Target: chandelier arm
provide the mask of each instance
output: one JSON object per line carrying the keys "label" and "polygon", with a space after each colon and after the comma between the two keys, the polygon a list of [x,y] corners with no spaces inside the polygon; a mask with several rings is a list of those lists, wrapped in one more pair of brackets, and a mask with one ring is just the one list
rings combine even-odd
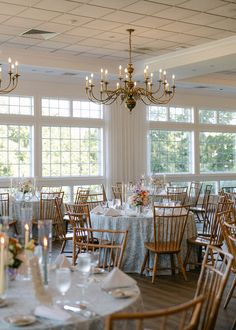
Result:
{"label": "chandelier arm", "polygon": [[5,94],[9,93],[14,90],[17,86],[18,82],[18,79],[19,75],[15,74],[14,76],[10,78],[8,85],[4,88],[0,89],[0,94]]}
{"label": "chandelier arm", "polygon": [[[120,95],[121,91],[117,90],[118,91],[108,91],[104,92],[109,96],[107,97],[103,99],[104,98],[99,98],[94,95],[93,90],[94,89],[89,89],[87,92],[87,96],[89,92],[89,99],[92,100],[94,99],[95,101],[99,103],[99,102],[103,104],[110,104],[115,101],[118,97]],[[108,94],[111,93],[110,95]],[[109,102],[111,103],[108,103]]]}

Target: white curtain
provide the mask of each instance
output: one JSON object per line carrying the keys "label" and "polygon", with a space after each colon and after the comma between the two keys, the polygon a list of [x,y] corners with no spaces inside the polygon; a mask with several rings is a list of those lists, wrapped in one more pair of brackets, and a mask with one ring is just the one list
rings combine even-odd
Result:
{"label": "white curtain", "polygon": [[146,116],[146,106],[138,102],[136,106],[130,114],[129,110],[124,106],[116,102],[107,108],[106,109],[106,123],[105,134],[107,150],[106,151],[106,174],[105,172],[108,187],[117,182],[122,182],[126,183],[130,181],[135,182],[142,174],[147,173],[147,140],[148,126]]}

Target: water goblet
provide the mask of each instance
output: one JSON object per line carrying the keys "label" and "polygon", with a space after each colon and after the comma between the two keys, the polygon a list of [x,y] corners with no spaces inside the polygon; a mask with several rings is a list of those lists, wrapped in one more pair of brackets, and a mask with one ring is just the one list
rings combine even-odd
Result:
{"label": "water goblet", "polygon": [[84,309],[87,308],[88,302],[84,299],[85,293],[85,288],[87,287],[88,283],[88,278],[90,273],[91,267],[91,255],[88,253],[80,253],[78,256],[77,263],[78,275],[79,282],[77,285],[82,288],[81,295],[81,301],[77,301],[76,304],[79,304],[80,307]]}
{"label": "water goblet", "polygon": [[100,255],[99,251],[93,251],[90,253],[91,263],[90,261],[91,267],[91,272],[93,276],[96,273],[98,265],[99,259],[99,255]]}
{"label": "water goblet", "polygon": [[71,284],[71,270],[68,268],[60,268],[56,269],[56,286],[58,290],[61,294],[62,295],[62,299],[55,302],[58,304],[63,305],[68,302],[66,301],[65,300],[65,295],[70,288]]}

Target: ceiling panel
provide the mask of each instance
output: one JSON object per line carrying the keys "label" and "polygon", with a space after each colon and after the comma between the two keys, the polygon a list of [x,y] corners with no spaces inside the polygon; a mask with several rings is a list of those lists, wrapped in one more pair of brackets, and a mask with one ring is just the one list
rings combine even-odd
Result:
{"label": "ceiling panel", "polygon": [[76,15],[68,14],[64,13],[66,14],[62,14],[56,17],[51,20],[52,22],[57,23],[71,25],[72,27],[76,26],[80,26],[89,22],[94,19],[92,18],[90,18]]}
{"label": "ceiling panel", "polygon": [[56,11],[61,12],[65,12],[65,13],[74,9],[78,7],[79,5],[79,3],[71,2],[69,2],[65,0],[57,0],[55,6],[55,2],[51,0],[42,0],[34,5],[35,8],[38,8],[48,10]]}
{"label": "ceiling panel", "polygon": [[95,5],[103,7],[105,7],[113,9],[121,9],[127,6],[136,2],[138,1],[136,0],[102,0],[92,0],[88,3],[91,5]]}
{"label": "ceiling panel", "polygon": [[109,21],[119,22],[124,23],[131,23],[139,19],[141,19],[145,16],[139,14],[122,11],[117,11],[110,14],[104,16],[103,18]]}
{"label": "ceiling panel", "polygon": [[172,21],[169,20],[156,17],[152,17],[146,16],[145,17],[134,22],[133,23],[134,26],[141,26],[145,27],[154,28],[163,27],[171,23]]}
{"label": "ceiling panel", "polygon": [[140,13],[142,13],[146,15],[152,15],[163,10],[168,9],[168,6],[161,4],[151,2],[143,1],[138,1],[133,4],[130,5],[123,8],[122,9],[129,12]]}
{"label": "ceiling panel", "polygon": [[33,18],[36,20],[40,20],[47,21],[53,18],[58,16],[59,14],[58,12],[54,11],[50,11],[33,8],[28,8],[18,14],[19,17],[23,17],[32,19]]}
{"label": "ceiling panel", "polygon": [[220,7],[225,5],[225,2],[222,0],[196,0],[190,0],[178,5],[183,8],[187,8],[193,10],[202,11],[206,11]]}
{"label": "ceiling panel", "polygon": [[86,28],[91,29],[89,28],[96,29],[106,31],[111,30],[113,29],[121,26],[121,23],[114,22],[98,19],[82,25],[84,26],[82,27]]}
{"label": "ceiling panel", "polygon": [[222,16],[231,17],[236,17],[236,3],[228,3],[230,4],[225,3],[225,5],[220,7],[215,8],[208,11],[208,13],[209,13]]}
{"label": "ceiling panel", "polygon": [[173,7],[169,7],[168,9],[162,11],[155,14],[153,15],[155,16],[168,19],[175,20],[180,20],[184,18],[188,18],[194,15],[196,15],[196,12],[194,11],[182,8]]}
{"label": "ceiling panel", "polygon": [[79,15],[83,16],[96,18],[100,18],[108,14],[113,12],[115,10],[111,9],[97,6],[93,6],[85,4],[74,10],[71,13],[75,15]]}

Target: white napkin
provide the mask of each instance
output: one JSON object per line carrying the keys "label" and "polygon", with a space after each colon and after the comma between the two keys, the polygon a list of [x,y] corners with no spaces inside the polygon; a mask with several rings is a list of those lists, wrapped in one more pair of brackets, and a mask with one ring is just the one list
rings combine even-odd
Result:
{"label": "white napkin", "polygon": [[101,288],[104,290],[111,290],[119,288],[130,287],[135,285],[136,283],[137,282],[118,268],[114,268],[106,277],[101,284]]}
{"label": "white napkin", "polygon": [[52,306],[40,305],[36,307],[34,311],[35,316],[37,316],[49,319],[60,321],[64,321],[68,320],[71,316],[70,314],[65,311],[61,310],[59,307],[55,306]]}
{"label": "white napkin", "polygon": [[58,268],[72,268],[72,266],[70,262],[65,255],[61,254],[60,254],[56,257],[55,262],[55,267]]}
{"label": "white napkin", "polygon": [[104,214],[106,216],[110,216],[114,217],[119,216],[121,215],[121,211],[113,208],[109,208]]}
{"label": "white napkin", "polygon": [[102,206],[101,205],[97,205],[94,209],[91,210],[91,213],[98,214],[103,214],[104,212],[104,210]]}

